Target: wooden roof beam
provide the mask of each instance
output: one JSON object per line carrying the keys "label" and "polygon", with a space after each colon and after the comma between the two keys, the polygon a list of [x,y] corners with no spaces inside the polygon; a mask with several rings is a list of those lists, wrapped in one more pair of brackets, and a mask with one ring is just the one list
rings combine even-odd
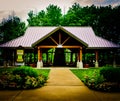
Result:
{"label": "wooden roof beam", "polygon": [[57,46],[58,44],[51,36],[50,38]]}
{"label": "wooden roof beam", "polygon": [[[38,46],[38,48],[60,48],[58,46]],[[82,49],[82,47],[80,46],[62,46],[61,48],[78,48]]]}
{"label": "wooden roof beam", "polygon": [[63,43],[62,44],[62,45],[66,43],[70,38],[69,36],[67,39],[65,39]]}

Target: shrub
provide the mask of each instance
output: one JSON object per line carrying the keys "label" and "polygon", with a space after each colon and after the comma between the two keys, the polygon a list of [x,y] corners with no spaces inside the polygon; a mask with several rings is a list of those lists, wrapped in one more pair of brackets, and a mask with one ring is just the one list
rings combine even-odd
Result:
{"label": "shrub", "polygon": [[3,89],[30,89],[43,86],[47,79],[47,76],[43,75],[44,74],[39,74],[36,69],[29,67],[25,67],[26,66],[22,67],[16,68],[11,72],[7,71],[3,71],[0,76],[0,88]]}
{"label": "shrub", "polygon": [[94,70],[92,74],[93,75],[86,75],[84,78],[83,82],[90,88],[96,89],[97,85],[104,82],[104,79],[102,75],[101,76],[98,70]]}
{"label": "shrub", "polygon": [[36,69],[35,69],[31,67],[24,66],[16,68],[13,70],[13,74],[16,75],[20,75],[22,77],[30,76],[31,77],[38,77],[38,73]]}
{"label": "shrub", "polygon": [[100,69],[100,75],[104,75],[102,76],[107,80],[105,81],[112,82],[120,82],[120,77],[119,79],[120,75],[120,68],[107,67],[103,67],[105,68]]}

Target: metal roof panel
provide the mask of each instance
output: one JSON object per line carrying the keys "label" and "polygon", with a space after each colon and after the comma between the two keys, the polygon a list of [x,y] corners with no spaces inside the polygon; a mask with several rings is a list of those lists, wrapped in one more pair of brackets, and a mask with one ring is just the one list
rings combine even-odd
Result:
{"label": "metal roof panel", "polygon": [[114,43],[100,37],[96,36],[92,28],[90,27],[28,27],[28,28],[23,36],[20,37],[12,40],[8,42],[1,44],[0,47],[17,47],[21,46],[26,47],[33,47],[31,46],[37,42],[39,42],[45,38],[48,37],[49,34],[53,34],[54,32],[55,31],[60,28],[60,29],[64,31],[65,29],[68,33],[69,31],[73,37],[74,38],[78,39],[80,42],[84,44],[84,43],[87,44],[88,49],[89,48],[120,48],[120,46],[115,44]]}

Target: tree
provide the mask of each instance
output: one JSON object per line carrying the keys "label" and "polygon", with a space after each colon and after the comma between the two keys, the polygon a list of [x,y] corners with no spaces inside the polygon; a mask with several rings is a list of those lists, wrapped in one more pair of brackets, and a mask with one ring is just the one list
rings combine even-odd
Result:
{"label": "tree", "polygon": [[29,24],[29,26],[56,26],[60,25],[61,21],[62,14],[61,11],[60,7],[59,7],[55,5],[50,5],[46,8],[46,12],[43,10],[42,10],[36,14],[32,11],[31,10],[28,14],[29,18],[27,20]]}
{"label": "tree", "polygon": [[7,19],[3,19],[0,25],[0,32],[3,40],[2,41],[2,42],[6,42],[18,37],[24,34],[24,33],[26,29],[25,23],[23,22],[21,22],[20,18],[16,16],[12,15],[10,15]]}
{"label": "tree", "polygon": [[120,15],[120,6],[114,7],[114,8],[110,6],[105,6],[107,7],[100,7],[98,11],[99,11],[99,13],[98,24],[93,28],[96,29],[97,36],[98,34],[99,36],[104,38],[110,41],[114,42],[118,44],[120,43],[120,33],[119,35],[120,31],[120,25],[119,27],[120,23],[120,19],[119,21]]}
{"label": "tree", "polygon": [[49,20],[49,23],[54,26],[56,26],[60,25],[61,18],[62,14],[61,13],[61,9],[55,5],[50,5],[45,9],[47,9],[46,16]]}
{"label": "tree", "polygon": [[81,10],[82,8],[79,4],[75,3],[71,6],[73,7],[70,7],[66,15],[63,16],[64,20],[62,24],[62,25],[71,26],[81,26],[81,23],[79,22],[81,19]]}

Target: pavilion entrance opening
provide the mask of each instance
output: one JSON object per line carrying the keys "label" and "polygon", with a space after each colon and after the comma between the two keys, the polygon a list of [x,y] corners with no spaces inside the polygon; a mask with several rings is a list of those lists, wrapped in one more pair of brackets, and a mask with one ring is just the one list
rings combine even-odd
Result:
{"label": "pavilion entrance opening", "polygon": [[64,49],[62,48],[56,48],[54,57],[53,66],[66,66],[65,59]]}
{"label": "pavilion entrance opening", "polygon": [[46,67],[51,67],[49,66],[58,67],[65,67],[63,66],[68,67],[66,66],[71,67],[76,67],[77,61],[77,52],[66,48],[53,48],[49,49],[43,52],[42,55],[43,66]]}

